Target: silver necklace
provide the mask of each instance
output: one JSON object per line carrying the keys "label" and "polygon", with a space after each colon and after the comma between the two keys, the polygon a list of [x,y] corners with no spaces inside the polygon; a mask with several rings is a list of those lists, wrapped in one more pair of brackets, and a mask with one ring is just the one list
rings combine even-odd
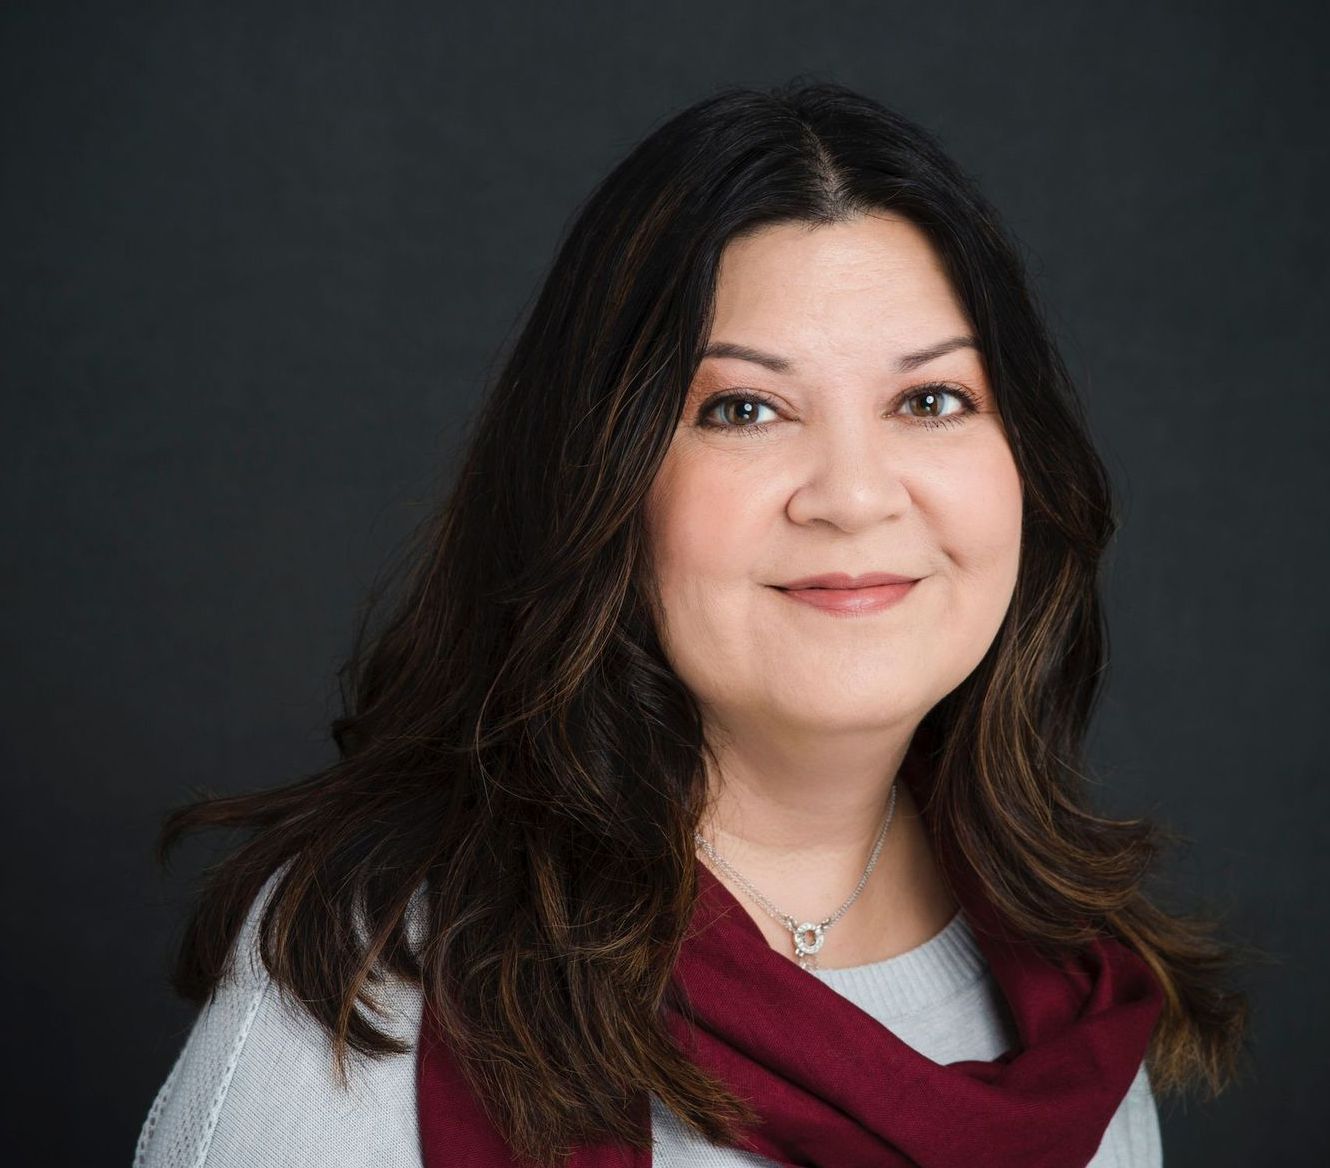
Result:
{"label": "silver necklace", "polygon": [[851,896],[832,914],[819,922],[808,921],[796,923],[795,918],[777,908],[764,895],[717,853],[713,847],[699,832],[695,832],[695,839],[713,861],[743,888],[775,919],[789,929],[792,935],[796,959],[802,969],[818,969],[816,954],[823,948],[825,931],[841,918],[862,892],[876,864],[889,826],[893,817],[896,800],[896,785],[893,781],[887,814],[878,835],[866,868]]}

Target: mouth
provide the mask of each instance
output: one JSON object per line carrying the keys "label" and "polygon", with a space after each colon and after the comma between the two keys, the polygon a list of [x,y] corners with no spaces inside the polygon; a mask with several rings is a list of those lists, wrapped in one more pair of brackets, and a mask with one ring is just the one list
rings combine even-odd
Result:
{"label": "mouth", "polygon": [[892,576],[883,582],[851,585],[847,587],[829,587],[824,585],[784,586],[773,586],[776,590],[796,602],[833,615],[848,616],[860,616],[878,612],[894,606],[911,594],[920,578]]}
{"label": "mouth", "polygon": [[843,573],[830,573],[806,577],[773,586],[788,591],[811,589],[845,591],[889,585],[916,583],[919,577],[889,572],[874,572],[853,576]]}

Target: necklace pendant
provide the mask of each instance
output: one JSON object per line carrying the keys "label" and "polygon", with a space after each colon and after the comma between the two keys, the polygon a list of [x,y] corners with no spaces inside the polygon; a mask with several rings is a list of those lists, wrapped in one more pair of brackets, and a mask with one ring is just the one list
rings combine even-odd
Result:
{"label": "necklace pendant", "polygon": [[824,925],[811,922],[805,922],[800,924],[793,929],[793,937],[796,956],[803,958],[814,955],[820,951],[824,943]]}

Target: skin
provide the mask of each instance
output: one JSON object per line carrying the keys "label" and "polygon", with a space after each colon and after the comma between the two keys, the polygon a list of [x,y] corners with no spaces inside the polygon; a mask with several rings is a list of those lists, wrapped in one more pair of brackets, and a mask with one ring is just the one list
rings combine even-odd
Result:
{"label": "skin", "polygon": [[[1009,605],[1018,573],[1022,486],[980,353],[965,346],[899,373],[899,358],[973,331],[927,236],[906,219],[877,214],[830,226],[780,224],[728,245],[721,260],[710,341],[742,345],[788,360],[784,373],[732,356],[707,356],[699,366],[676,434],[647,501],[647,524],[666,621],[660,635],[673,668],[696,697],[720,764],[706,776],[712,805],[700,828],[721,854],[779,907],[799,919],[821,920],[840,906],[859,881],[887,809],[890,791],[914,731],[927,711],[968,676],[988,651]],[[908,789],[899,783],[895,814],[874,873],[851,909],[827,931],[819,966],[838,969],[895,956],[934,936],[955,913]],[[833,615],[794,601],[771,585],[830,571],[887,571],[922,578],[900,603],[872,615]],[[713,865],[777,951],[794,959],[790,934]],[[938,381],[973,394],[977,412],[949,393],[927,397]],[[718,391],[737,391],[743,401],[709,406]],[[725,428],[705,429],[699,414]]]}

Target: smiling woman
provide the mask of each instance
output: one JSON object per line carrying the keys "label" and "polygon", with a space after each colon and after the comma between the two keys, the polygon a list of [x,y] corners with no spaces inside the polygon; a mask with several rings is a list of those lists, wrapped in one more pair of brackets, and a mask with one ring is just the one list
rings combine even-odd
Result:
{"label": "smiling woman", "polygon": [[[1010,605],[1021,555],[1022,497],[1019,473],[969,320],[927,235],[903,216],[877,212],[827,223],[779,222],[729,242],[718,267],[710,336],[673,439],[647,497],[646,518],[654,584],[664,604],[658,632],[672,668],[705,712],[707,740],[724,744],[704,834],[725,840],[727,852],[779,904],[831,904],[856,881],[868,832],[881,820],[885,775],[894,774],[923,716],[973,672],[991,646]],[[922,869],[916,849],[895,843],[846,925],[819,937],[821,964],[856,965],[893,957],[939,933],[957,907],[934,864]],[[757,920],[772,945],[780,948],[782,923],[768,913]]]}
{"label": "smiling woman", "polygon": [[357,645],[336,765],[282,789],[199,802],[171,815],[162,846],[199,827],[241,827],[250,833],[203,890],[178,959],[176,987],[204,1007],[145,1124],[136,1162],[146,1166],[361,1165],[657,1164],[1040,1168],[1160,1164],[1156,1092],[1222,1088],[1238,1070],[1247,1004],[1225,984],[1239,949],[1211,938],[1212,922],[1165,912],[1142,889],[1168,833],[1147,820],[1105,818],[1090,799],[1082,746],[1106,658],[1097,572],[1115,523],[1109,486],[1072,387],[993,211],[926,132],[871,100],[837,85],[790,85],[771,92],[729,90],[681,112],[650,135],[601,183],[579,215],[478,420],[455,486],[406,559],[405,586],[384,625]]}

